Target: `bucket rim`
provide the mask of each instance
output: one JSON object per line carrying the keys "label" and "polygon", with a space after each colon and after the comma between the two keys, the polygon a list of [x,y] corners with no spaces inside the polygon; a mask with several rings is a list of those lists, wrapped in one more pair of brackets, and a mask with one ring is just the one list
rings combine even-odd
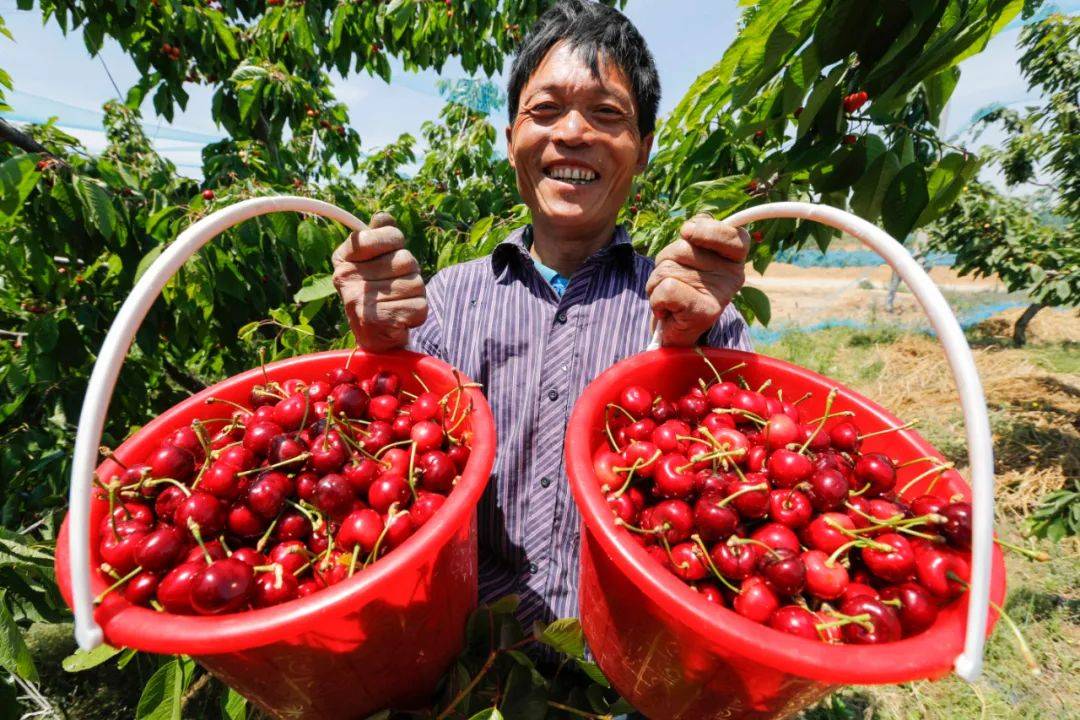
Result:
{"label": "bucket rim", "polygon": [[[785,361],[739,349],[699,348],[662,348],[643,352],[620,361],[593,380],[579,398],[567,427],[565,455],[570,486],[581,517],[582,532],[598,543],[603,553],[657,606],[668,609],[668,616],[729,655],[733,648],[754,662],[829,685],[896,683],[938,678],[948,674],[964,648],[965,622],[968,600],[965,594],[943,609],[934,625],[918,635],[884,645],[831,645],[790,635],[742,617],[729,608],[713,605],[668,571],[657,572],[658,564],[643,548],[623,537],[593,475],[591,442],[604,405],[616,394],[625,376],[660,362],[675,362],[698,359],[699,349],[713,362],[747,363],[745,370],[797,376],[811,384],[837,388],[838,396],[859,407],[887,426],[900,426],[902,422],[875,402],[829,378]],[[994,545],[990,597],[1000,604],[1005,594],[1005,566],[1000,548]],[[927,455],[942,456],[926,440],[912,430],[898,431]],[[970,501],[972,488],[954,473],[946,482]],[[986,629],[991,632],[998,615],[992,611]]]}
{"label": "bucket rim", "polygon": [[[454,535],[473,525],[476,505],[487,484],[495,457],[496,433],[490,406],[477,387],[465,387],[473,406],[470,422],[473,435],[469,459],[459,481],[437,513],[402,544],[359,574],[314,593],[279,605],[216,616],[178,615],[133,605],[114,593],[95,609],[95,618],[103,628],[107,644],[157,653],[203,655],[236,652],[297,637],[304,623],[317,625],[320,615],[355,610],[377,594],[381,585],[451,542]],[[187,398],[158,415],[113,451],[122,461],[134,445],[140,445],[173,429],[188,410],[202,405],[205,398],[231,388],[248,387],[267,374],[277,379],[353,355],[353,364],[365,361],[372,365],[397,363],[429,379],[434,376],[456,385],[455,374],[465,386],[473,381],[440,359],[406,350],[377,353],[346,349],[324,351],[283,359],[231,376]],[[65,515],[57,541],[54,567],[62,597],[71,607],[70,545],[69,517]],[[93,593],[98,594],[108,587],[98,572],[91,572]],[[99,522],[90,523],[91,541],[96,544]],[[116,466],[112,460],[105,460],[97,470]],[[91,546],[91,558],[97,561],[97,548]]]}

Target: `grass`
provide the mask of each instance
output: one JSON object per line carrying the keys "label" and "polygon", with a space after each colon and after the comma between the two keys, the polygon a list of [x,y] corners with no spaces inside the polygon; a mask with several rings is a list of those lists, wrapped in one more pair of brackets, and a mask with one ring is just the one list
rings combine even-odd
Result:
{"label": "grass", "polygon": [[[969,333],[990,410],[994,435],[999,535],[1015,542],[1037,545],[1052,556],[1048,563],[1036,563],[1011,553],[1007,558],[1009,592],[1005,607],[1021,629],[1041,668],[1041,675],[1032,675],[1002,622],[988,644],[984,677],[973,687],[953,676],[936,682],[923,681],[904,685],[846,688],[798,716],[803,720],[950,720],[958,718],[1062,719],[1080,717],[1080,542],[1073,537],[1056,544],[1022,539],[1023,519],[1038,500],[1080,472],[1080,342],[1060,338],[1014,350],[1008,340],[1009,323],[989,321]],[[792,334],[757,350],[809,368],[833,378],[891,409],[904,420],[920,418],[919,432],[964,470],[966,452],[959,403],[940,345],[930,337],[886,327],[866,333],[837,327],[808,335]]]}

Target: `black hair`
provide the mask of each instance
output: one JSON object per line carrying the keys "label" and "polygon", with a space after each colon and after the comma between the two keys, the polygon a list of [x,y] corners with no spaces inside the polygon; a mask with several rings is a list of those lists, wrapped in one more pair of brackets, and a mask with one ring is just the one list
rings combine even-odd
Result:
{"label": "black hair", "polygon": [[508,95],[509,120],[512,124],[517,114],[521,91],[553,46],[561,41],[585,59],[595,77],[600,78],[599,55],[618,66],[630,82],[638,115],[638,127],[642,139],[654,130],[660,97],[660,83],[652,56],[642,36],[625,15],[611,7],[591,0],[560,0],[539,17],[524,39],[513,62],[509,78]]}

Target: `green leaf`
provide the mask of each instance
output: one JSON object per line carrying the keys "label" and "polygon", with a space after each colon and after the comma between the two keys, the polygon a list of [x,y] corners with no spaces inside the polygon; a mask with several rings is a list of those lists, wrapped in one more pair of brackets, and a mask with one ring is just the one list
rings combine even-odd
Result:
{"label": "green leaf", "polygon": [[166,246],[162,244],[154,247],[145,255],[141,259],[136,268],[134,280],[137,283],[140,279],[162,253]]}
{"label": "green leaf", "polygon": [[815,126],[818,114],[824,111],[838,110],[834,107],[834,95],[838,96],[838,90],[837,86],[844,74],[845,67],[841,65],[833,69],[825,80],[818,81],[808,97],[798,121],[797,138],[801,138],[809,132],[811,128]]}
{"label": "green leaf", "polygon": [[0,212],[9,217],[15,216],[22,208],[24,202],[36,185],[42,174],[36,170],[36,164],[43,156],[35,154],[21,154],[12,157],[0,164]]}
{"label": "green leaf", "polygon": [[923,81],[923,88],[925,93],[930,121],[936,125],[944,108],[952,94],[960,78],[960,69],[955,67],[950,67],[938,73]]}
{"label": "green leaf", "polygon": [[330,272],[326,274],[310,276],[304,280],[304,285],[293,297],[294,301],[298,303],[303,303],[331,296],[336,293],[336,289],[333,283],[333,276]]}
{"label": "green leaf", "polygon": [[495,220],[495,216],[488,216],[476,222],[472,227],[470,233],[470,245],[475,246],[479,245],[482,238],[489,233]]}
{"label": "green leaf", "polygon": [[536,639],[562,653],[575,658],[582,658],[584,654],[584,638],[579,619],[575,618],[560,618],[545,626],[541,623],[534,624],[534,635]]}
{"label": "green leaf", "polygon": [[21,678],[33,682],[38,681],[38,675],[31,655],[24,641],[21,630],[15,622],[7,603],[7,589],[0,589],[0,667]]}
{"label": "green leaf", "polygon": [[64,670],[72,673],[84,671],[98,666],[120,653],[124,649],[102,644],[89,652],[78,649],[71,655],[64,658],[61,664]]}
{"label": "green leaf", "polygon": [[471,716],[468,720],[503,720],[503,716],[496,706],[491,708],[487,708]]}
{"label": "green leaf", "polygon": [[902,243],[907,236],[916,226],[918,218],[926,207],[929,201],[925,171],[919,163],[913,162],[900,170],[889,186],[885,194],[882,215],[885,231]]}
{"label": "green leaf", "polygon": [[871,222],[875,221],[880,214],[885,194],[893,179],[900,170],[899,158],[891,151],[886,151],[877,157],[853,187],[853,193],[850,203],[852,210],[861,217]]}
{"label": "green leaf", "polygon": [[755,318],[765,326],[767,326],[771,318],[771,305],[767,295],[757,288],[745,284],[741,289],[738,294],[754,314]]}
{"label": "green leaf", "polygon": [[190,660],[177,657],[163,664],[150,678],[144,687],[136,708],[135,720],[181,720],[181,711],[183,694],[189,682],[193,664]]}
{"label": "green leaf", "polygon": [[604,675],[596,663],[577,658],[574,659],[580,669],[594,682],[606,688],[610,687],[610,683]]}
{"label": "green leaf", "polygon": [[233,689],[229,688],[227,692],[221,696],[220,705],[222,720],[246,720],[247,714],[247,700]]}
{"label": "green leaf", "polygon": [[848,188],[859,178],[864,174],[867,162],[867,146],[865,140],[861,140],[853,145],[840,147],[823,163],[816,166],[811,170],[810,179],[815,190],[821,193],[827,193]]}
{"label": "green leaf", "polygon": [[928,204],[919,217],[916,226],[920,227],[928,224],[940,216],[953,205],[966,183],[975,175],[980,165],[979,159],[974,156],[957,153],[950,153],[942,158],[932,169],[927,182]]}
{"label": "green leaf", "polygon": [[110,197],[103,183],[95,179],[80,175],[73,177],[73,186],[82,206],[86,220],[106,239],[111,238],[116,229],[117,223],[117,216]]}

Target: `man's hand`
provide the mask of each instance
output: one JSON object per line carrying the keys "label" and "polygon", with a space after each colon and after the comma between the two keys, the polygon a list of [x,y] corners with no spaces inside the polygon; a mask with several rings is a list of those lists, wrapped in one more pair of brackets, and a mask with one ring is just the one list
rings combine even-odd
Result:
{"label": "man's hand", "polygon": [[407,343],[409,329],[423,324],[428,310],[425,289],[416,259],[404,248],[405,238],[389,214],[381,212],[373,216],[369,229],[354,233],[333,253],[334,283],[345,304],[346,314],[357,343],[365,349],[380,352],[404,347]]}
{"label": "man's hand", "polygon": [[662,345],[689,346],[696,344],[702,334],[709,330],[744,282],[744,266],[751,240],[745,230],[714,219],[706,214],[698,214],[681,226],[679,239],[667,246],[657,255],[656,265],[647,282],[646,289],[654,316],[659,325]]}

